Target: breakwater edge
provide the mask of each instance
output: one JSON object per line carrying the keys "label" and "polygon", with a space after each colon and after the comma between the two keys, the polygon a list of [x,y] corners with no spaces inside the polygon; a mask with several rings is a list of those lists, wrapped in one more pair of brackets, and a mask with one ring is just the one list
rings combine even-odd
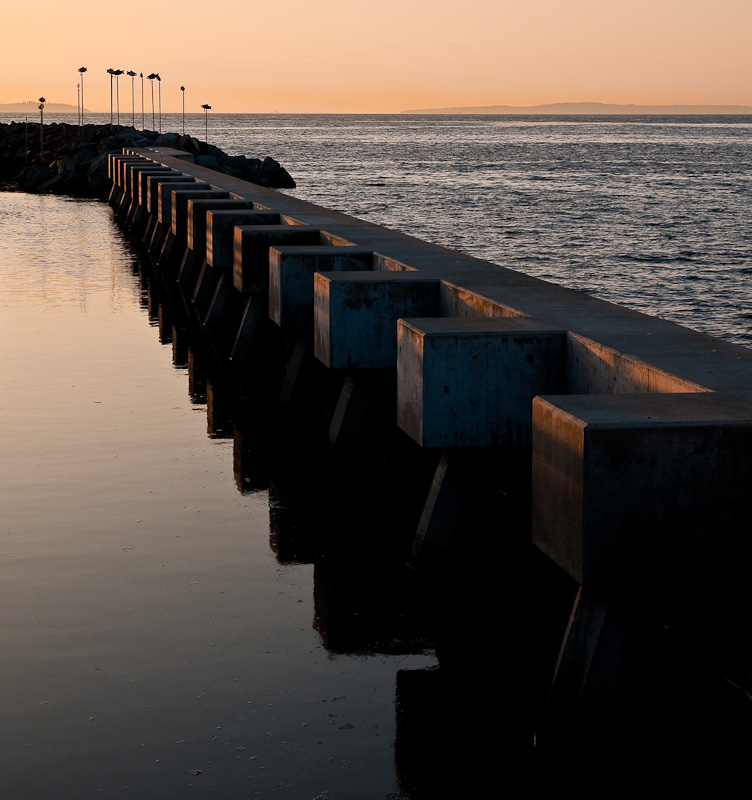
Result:
{"label": "breakwater edge", "polygon": [[[156,256],[160,268],[173,271],[219,358],[258,385],[258,368],[266,376],[260,383],[289,408],[327,406],[325,439],[334,453],[346,453],[347,470],[363,478],[362,462],[393,463],[392,474],[426,475],[425,455],[433,462],[433,479],[420,491],[408,479],[408,495],[426,498],[413,515],[412,554],[417,558],[469,538],[504,507],[508,549],[524,548],[530,525],[534,543],[580,585],[538,744],[559,755],[590,684],[614,680],[611,644],[597,657],[601,644],[667,614],[685,615],[692,588],[679,585],[698,569],[715,585],[727,546],[746,564],[750,542],[740,521],[749,515],[746,491],[752,352],[522,275],[287,196],[249,187],[201,169],[183,165],[168,152],[153,155],[135,150],[111,158],[112,207]],[[411,513],[392,495],[387,515],[410,529]],[[729,607],[745,608],[744,582],[720,580],[735,597]],[[668,585],[683,598],[670,612],[665,605]],[[697,480],[712,488],[713,503],[698,491]],[[642,586],[641,598],[629,601],[633,583]],[[725,432],[710,446],[715,429]],[[619,753],[630,745],[619,737]]]}

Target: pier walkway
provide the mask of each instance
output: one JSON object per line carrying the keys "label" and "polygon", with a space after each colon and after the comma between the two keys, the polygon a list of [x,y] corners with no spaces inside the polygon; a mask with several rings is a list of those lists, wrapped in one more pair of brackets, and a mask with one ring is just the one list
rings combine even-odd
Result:
{"label": "pier walkway", "polygon": [[237,369],[249,369],[247,358],[261,327],[271,325],[286,342],[278,392],[284,403],[307,394],[311,363],[340,377],[340,390],[328,432],[329,445],[355,443],[380,414],[421,448],[436,452],[436,471],[415,527],[412,555],[443,546],[456,534],[458,478],[473,458],[492,452],[531,466],[521,480],[530,499],[530,533],[533,542],[580,586],[559,660],[547,717],[555,723],[577,705],[594,676],[610,669],[598,649],[616,598],[648,597],[667,577],[727,558],[748,563],[752,541],[752,350],[650,317],[193,164],[184,152],[167,149],[132,150],[110,157],[111,205],[164,269],[172,270],[218,353]]}

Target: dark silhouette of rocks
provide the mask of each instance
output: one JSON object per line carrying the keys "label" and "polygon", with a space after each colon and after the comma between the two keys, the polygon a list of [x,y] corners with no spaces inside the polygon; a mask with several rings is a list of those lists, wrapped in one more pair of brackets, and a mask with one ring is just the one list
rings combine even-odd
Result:
{"label": "dark silhouette of rocks", "polygon": [[121,152],[124,147],[168,147],[182,150],[190,154],[196,163],[259,185],[271,188],[295,188],[295,182],[286,170],[270,156],[262,159],[228,155],[216,147],[186,135],[123,128],[114,133],[109,125],[84,125],[82,129],[75,125],[64,123],[44,124],[44,154],[40,153],[40,127],[38,123],[11,122],[6,124],[0,122],[0,188],[19,190],[35,193],[52,193],[83,197],[107,197],[111,187],[107,172],[108,153]]}

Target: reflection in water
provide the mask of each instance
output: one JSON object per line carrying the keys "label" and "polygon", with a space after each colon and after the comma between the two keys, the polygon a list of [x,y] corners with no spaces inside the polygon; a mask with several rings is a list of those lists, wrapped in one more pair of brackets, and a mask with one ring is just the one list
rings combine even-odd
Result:
{"label": "reflection in water", "polygon": [[[383,631],[368,632],[379,615],[362,599],[370,586],[376,598],[388,591],[390,607],[412,615],[411,602],[391,578],[379,581],[366,570],[375,535],[327,510],[336,497],[317,496],[306,488],[306,464],[284,469],[285,457],[269,451],[266,419],[243,419],[220,376],[208,375],[200,347],[156,282],[138,268],[103,205],[20,195],[0,195],[0,301],[5,389],[2,404],[6,424],[0,464],[4,510],[0,539],[4,575],[0,587],[3,648],[0,658],[0,738],[4,794],[16,798],[250,796],[380,798],[402,792],[394,767],[396,673],[435,664],[426,633],[416,617],[410,646],[390,647]],[[327,555],[326,544],[351,540],[338,570],[309,566]],[[349,569],[365,580],[348,612]],[[337,640],[337,649],[326,650],[321,639]],[[361,632],[356,620],[362,612],[368,623]],[[325,614],[338,625],[323,625]]]}

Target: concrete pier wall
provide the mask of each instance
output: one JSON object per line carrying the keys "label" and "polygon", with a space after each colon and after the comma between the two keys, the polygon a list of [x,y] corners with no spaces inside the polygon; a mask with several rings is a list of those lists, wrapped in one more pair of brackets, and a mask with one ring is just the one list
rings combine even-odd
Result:
{"label": "concrete pier wall", "polygon": [[[288,399],[305,386],[306,363],[339,376],[341,388],[329,431],[330,444],[358,440],[379,415],[422,448],[435,450],[438,467],[415,536],[414,550],[445,544],[453,533],[448,495],[464,483],[448,477],[477,455],[525,452],[533,470],[520,479],[530,490],[531,540],[582,586],[582,590],[617,594],[653,575],[724,552],[746,560],[752,549],[752,351],[657,318],[641,314],[190,163],[181,152],[166,150],[131,150],[110,158],[111,204],[121,214],[143,212],[144,241],[164,269],[174,271],[205,330],[222,327],[215,349],[239,370],[253,369],[247,360],[263,325],[271,325],[285,343],[279,393]],[[583,677],[560,684],[584,687],[595,643],[569,658],[565,640],[559,665]],[[598,605],[582,601],[574,609],[571,629],[602,631],[577,617]]]}
{"label": "concrete pier wall", "polygon": [[[157,221],[145,230],[166,229],[166,239],[173,241],[178,266],[188,258],[197,262],[196,281],[204,261],[210,271],[232,279],[221,282],[284,329],[294,331],[309,329],[316,357],[332,370],[395,369],[397,374],[396,419],[404,431],[424,447],[484,447],[515,443],[531,444],[539,475],[554,451],[541,452],[539,426],[558,424],[554,410],[533,420],[533,398],[539,395],[588,396],[588,408],[602,408],[601,427],[608,424],[636,431],[671,424],[689,432],[695,422],[727,424],[724,402],[733,397],[738,423],[752,420],[752,351],[747,349],[338,213],[189,163],[178,151],[131,151],[111,157],[112,204],[121,210],[136,204]],[[554,485],[534,494],[535,541],[550,541],[559,535],[547,527],[544,503],[563,507]],[[644,414],[635,416],[628,403],[614,403],[611,395],[677,395],[669,407],[663,400],[644,398]],[[573,414],[571,402],[551,398],[546,403],[568,421]],[[691,419],[698,406],[685,396],[713,392],[695,421]],[[661,423],[648,410],[661,402]],[[737,487],[740,498],[751,487],[743,482]],[[548,470],[562,472],[555,463]]]}

